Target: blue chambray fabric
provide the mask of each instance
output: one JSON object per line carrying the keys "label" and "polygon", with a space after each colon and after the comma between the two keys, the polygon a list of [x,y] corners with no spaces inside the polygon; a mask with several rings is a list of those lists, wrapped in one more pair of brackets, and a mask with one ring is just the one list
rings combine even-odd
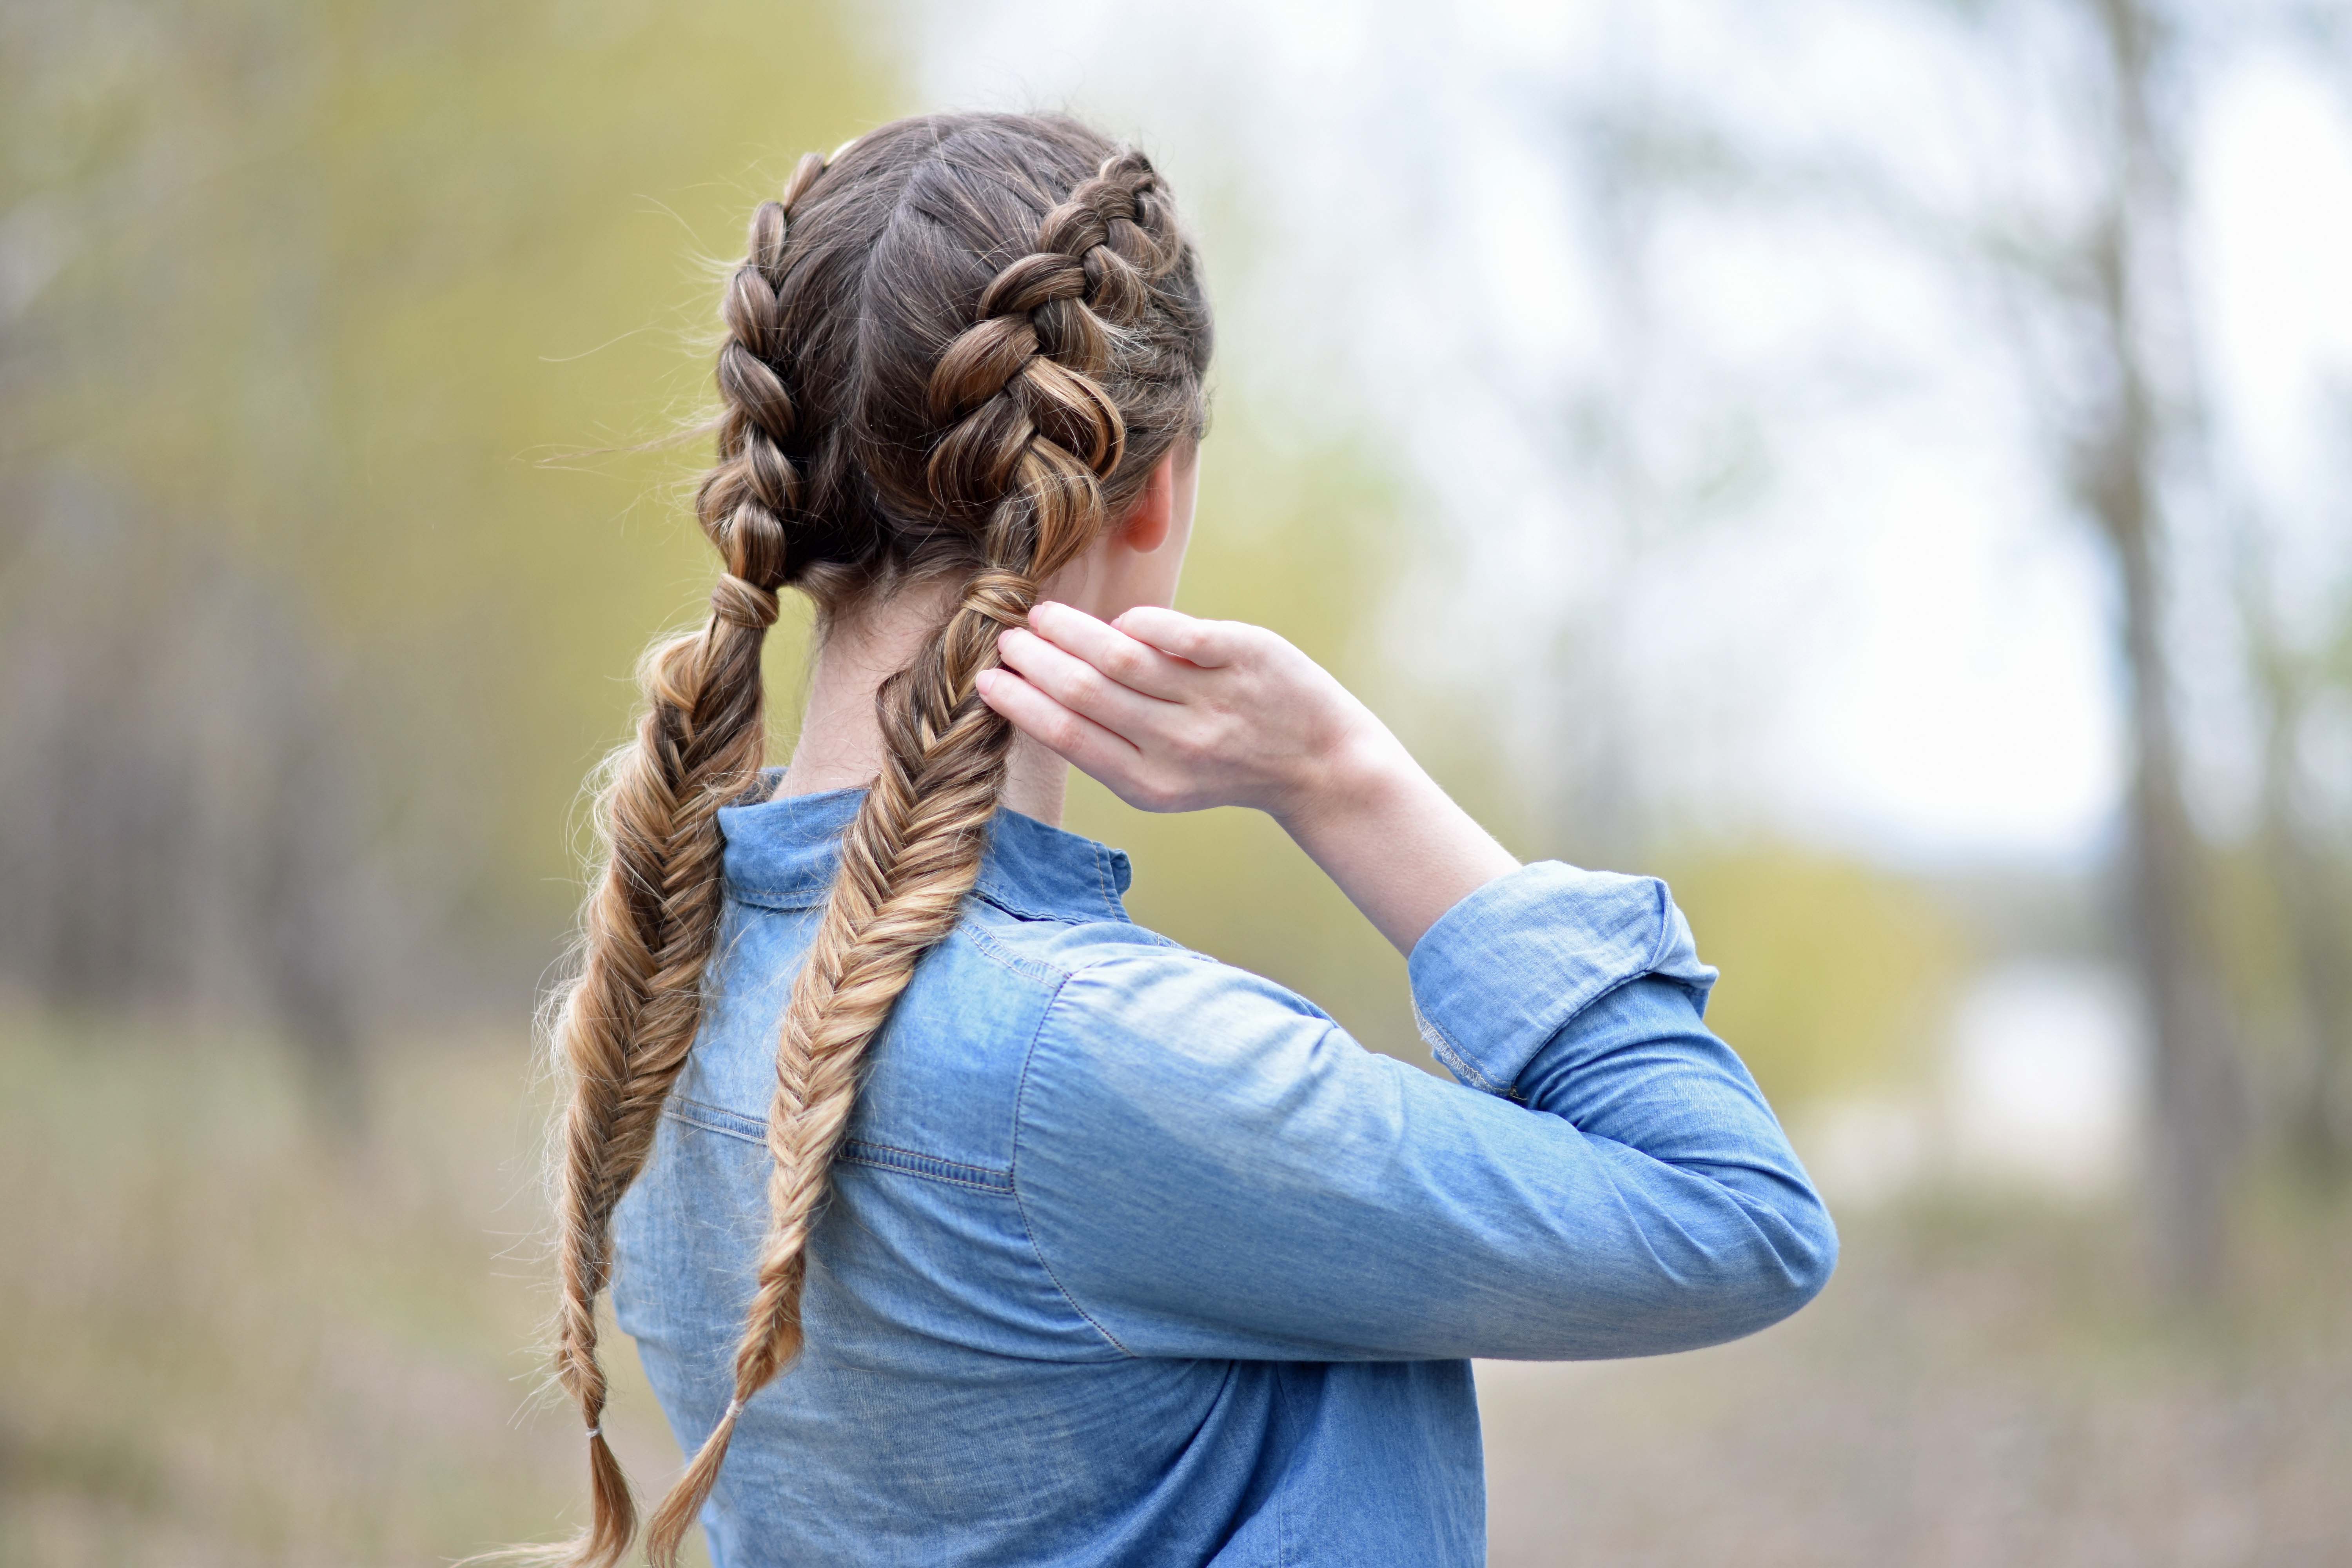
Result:
{"label": "blue chambray fabric", "polygon": [[[1136,926],[1120,903],[1131,875],[1123,853],[1015,813],[995,815],[976,891],[953,935],[924,958],[879,1040],[810,1258],[803,1358],[746,1407],[704,1522],[720,1568],[829,1564],[1454,1565],[1484,1561],[1483,1462],[1469,1357],[1609,1358],[1692,1349],[1758,1331],[1810,1300],[1834,1267],[1835,1229],[1748,1072],[1702,1020],[1713,979],[1663,883],[1542,861],[1465,898],[1422,938],[1408,963],[1417,1022],[1454,1083],[1362,1048],[1309,1000]],[[764,1217],[775,1029],[860,792],[836,790],[722,811],[728,898],[707,1023],[664,1116],[654,1155],[617,1213],[614,1303],[682,1447],[698,1447],[723,1412]]]}

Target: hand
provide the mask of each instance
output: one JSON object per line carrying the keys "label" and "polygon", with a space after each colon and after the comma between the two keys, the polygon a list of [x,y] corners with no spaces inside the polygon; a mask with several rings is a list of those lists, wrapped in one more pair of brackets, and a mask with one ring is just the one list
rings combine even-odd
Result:
{"label": "hand", "polygon": [[1456,901],[1519,864],[1443,792],[1384,725],[1328,673],[1275,633],[1246,624],[1200,620],[1165,608],[1135,607],[1107,624],[1069,605],[1046,601],[1032,609],[1029,628],[1006,628],[998,642],[1004,667],[978,678],[981,699],[1031,736],[1140,808],[1169,813],[1233,804],[1268,811],[1402,953]]}
{"label": "hand", "polygon": [[1034,606],[1028,628],[1006,628],[998,639],[1004,668],[980,676],[979,695],[1020,729],[1140,809],[1175,813],[1232,804],[1263,809],[1287,824],[1361,781],[1368,771],[1412,763],[1380,721],[1326,671],[1273,631],[1242,623],[1203,620],[1164,608],[1139,605],[1108,623],[1067,605],[1047,600]]}

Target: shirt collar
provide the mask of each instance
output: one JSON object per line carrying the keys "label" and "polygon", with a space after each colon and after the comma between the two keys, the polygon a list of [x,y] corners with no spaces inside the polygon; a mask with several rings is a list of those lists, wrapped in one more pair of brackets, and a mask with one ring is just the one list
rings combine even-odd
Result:
{"label": "shirt collar", "polygon": [[[974,892],[1009,913],[1032,918],[1127,921],[1120,896],[1132,883],[1131,865],[1125,852],[1002,806],[992,815]],[[857,787],[780,797],[721,809],[717,816],[724,843],[723,868],[730,894],[749,902],[783,909],[813,908],[824,902],[838,862],[838,838],[857,811],[866,791]],[[782,777],[782,769],[770,769],[762,776],[770,790]]]}

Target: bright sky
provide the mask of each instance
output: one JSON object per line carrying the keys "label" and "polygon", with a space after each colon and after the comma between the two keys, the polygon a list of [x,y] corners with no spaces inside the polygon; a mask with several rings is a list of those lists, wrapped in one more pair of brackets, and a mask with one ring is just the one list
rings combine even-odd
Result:
{"label": "bright sky", "polygon": [[[1155,148],[1210,237],[1229,371],[1301,418],[1390,428],[1448,510],[1449,545],[1470,553],[1460,596],[1413,658],[1454,657],[1465,669],[1526,669],[1527,627],[1565,616],[1587,629],[1567,706],[1612,711],[1595,729],[1644,793],[1687,813],[1758,815],[1801,833],[1906,860],[2083,857],[2111,823],[2121,778],[2103,568],[2089,541],[2059,505],[1998,315],[1922,247],[1823,190],[1874,159],[1921,209],[1956,210],[1988,189],[2062,190],[2073,174],[2057,142],[1996,166],[1984,150],[2063,132],[2062,96],[2019,103],[1954,41],[1944,8],[1853,3],[1759,8],[1717,0],[1661,4],[1265,5],[1256,0],[910,0],[907,24],[927,102],[1072,107]],[[2326,389],[2352,384],[2352,82],[2328,82],[2280,48],[2236,52],[2208,85],[2190,159],[2189,282],[2225,468],[2260,497],[2294,616],[2312,616],[2352,558],[2352,466],[2340,405],[2328,437]],[[1736,152],[1813,178],[1768,201],[1704,181],[1667,205],[1609,205],[1559,128],[1610,104],[1642,124],[1712,121]],[[1601,418],[1601,462],[1567,459],[1576,410]],[[2226,742],[2231,682],[2190,671]]]}

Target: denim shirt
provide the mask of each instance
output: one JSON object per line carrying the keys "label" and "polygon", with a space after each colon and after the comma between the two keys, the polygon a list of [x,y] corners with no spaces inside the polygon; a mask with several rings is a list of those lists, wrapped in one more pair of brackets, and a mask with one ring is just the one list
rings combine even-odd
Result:
{"label": "denim shirt", "polygon": [[[925,956],[877,1041],[809,1258],[802,1358],[746,1406],[703,1522],[720,1568],[827,1564],[1457,1565],[1484,1561],[1483,1456],[1469,1357],[1570,1359],[1658,1354],[1731,1340],[1783,1319],[1822,1289],[1837,1253],[1832,1225],[1748,1072],[1701,1021],[1713,979],[1663,883],[1540,861],[1465,897],[1422,937],[1408,962],[1417,1022],[1454,1083],[1361,1047],[1309,1000],[1134,925],[1123,909],[1128,858],[1094,841],[1003,809],[993,816],[978,883],[952,935]],[[815,925],[859,792],[844,789],[722,810],[727,900],[706,1025],[667,1105],[652,1158],[615,1215],[615,1303],[680,1445],[695,1449],[723,1414],[767,1212],[765,1134],[780,1014]]]}

